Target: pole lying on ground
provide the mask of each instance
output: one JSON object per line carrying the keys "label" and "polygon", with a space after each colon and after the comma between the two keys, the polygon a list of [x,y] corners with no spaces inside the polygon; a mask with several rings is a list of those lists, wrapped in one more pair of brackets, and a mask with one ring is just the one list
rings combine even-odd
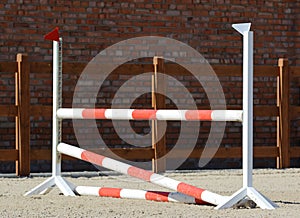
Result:
{"label": "pole lying on ground", "polygon": [[69,145],[65,143],[61,143],[57,146],[57,150],[61,153],[78,159],[83,160],[96,165],[124,174],[164,187],[181,193],[195,198],[214,205],[218,205],[228,198],[200,188],[166,177],[134,166],[103,156],[80,148]]}
{"label": "pole lying on ground", "polygon": [[89,195],[105,197],[109,197],[127,199],[141,199],[162,202],[173,202],[191,204],[207,205],[207,203],[198,199],[188,196],[178,192],[172,192],[154,191],[150,191],[134,189],[116,188],[103,187],[83,186],[78,186],[74,189],[77,194],[82,195]]}

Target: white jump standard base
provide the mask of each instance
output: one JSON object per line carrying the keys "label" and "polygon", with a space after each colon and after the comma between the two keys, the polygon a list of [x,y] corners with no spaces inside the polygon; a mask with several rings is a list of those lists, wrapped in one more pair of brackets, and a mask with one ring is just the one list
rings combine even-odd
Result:
{"label": "white jump standard base", "polygon": [[215,209],[221,209],[228,208],[233,206],[243,199],[248,198],[256,203],[257,206],[263,209],[274,209],[278,206],[257,191],[253,187],[252,179],[253,163],[253,33],[250,29],[251,23],[244,23],[242,24],[232,24],[233,28],[243,35],[243,123],[243,139],[242,143],[243,149],[243,187],[235,193],[227,200],[217,206]]}
{"label": "white jump standard base", "polygon": [[51,177],[42,183],[26,193],[25,192],[25,196],[36,194],[45,194],[49,192],[51,188],[52,188],[56,185],[60,189],[64,195],[69,196],[75,196],[73,189],[76,187],[71,183],[69,182],[61,176],[61,154],[58,152],[56,147],[61,140],[61,120],[57,119],[56,114],[57,110],[61,107],[62,95],[62,38],[58,39],[53,41],[53,96],[52,129],[52,177]]}
{"label": "white jump standard base", "polygon": [[51,177],[40,184],[23,195],[25,196],[41,194],[45,194],[49,192],[53,188],[56,186],[60,189],[65,196],[76,196],[76,194],[72,191],[74,190],[76,186],[65,179],[61,176],[53,176]]}

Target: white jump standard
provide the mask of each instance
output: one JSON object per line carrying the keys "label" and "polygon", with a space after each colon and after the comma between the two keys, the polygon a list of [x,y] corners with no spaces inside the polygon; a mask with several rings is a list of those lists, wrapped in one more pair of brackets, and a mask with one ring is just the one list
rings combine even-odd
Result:
{"label": "white jump standard", "polygon": [[243,123],[242,121],[243,128],[242,132],[243,164],[243,187],[235,193],[227,200],[221,204],[214,209],[219,209],[228,208],[233,206],[240,201],[247,197],[254,201],[260,208],[265,209],[274,209],[278,206],[257,191],[253,187],[252,181],[253,161],[253,33],[254,32],[250,31],[251,23],[244,23],[240,24],[233,24],[232,27],[236,30],[243,35]]}
{"label": "white jump standard", "polygon": [[[207,202],[211,204],[216,205],[215,209],[229,208],[246,198],[254,201],[257,205],[263,209],[274,209],[277,205],[256,191],[252,186],[253,152],[253,33],[250,29],[251,23],[245,23],[241,24],[233,24],[233,28],[243,35],[243,110],[155,110],[113,109],[61,108],[62,80],[62,60],[61,39],[53,39],[53,127],[52,162],[52,177],[28,192],[24,195],[40,194],[45,193],[55,185],[62,191],[64,195],[75,196],[75,194],[105,196],[123,198],[129,197],[147,200],[146,193],[147,191],[138,190],[135,194],[130,193],[126,188],[123,192],[119,189],[112,188],[104,189],[100,187],[75,186],[61,177],[61,154],[65,154],[124,174],[144,180],[175,191],[181,193],[176,199],[169,198],[170,194],[163,194],[158,199],[164,196],[164,201],[200,202],[202,203]],[[222,196],[194,186],[141,169],[83,149],[66,144],[61,142],[61,119],[108,119],[131,120],[166,120],[197,121],[201,120],[210,121],[229,121],[242,122],[243,128],[243,187],[230,197]],[[152,196],[148,200],[152,200],[156,198]],[[101,195],[101,190],[107,194]]]}

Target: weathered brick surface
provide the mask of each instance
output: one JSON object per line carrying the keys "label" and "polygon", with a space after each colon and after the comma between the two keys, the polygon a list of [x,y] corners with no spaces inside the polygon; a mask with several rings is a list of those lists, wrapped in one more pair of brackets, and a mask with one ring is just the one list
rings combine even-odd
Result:
{"label": "weathered brick surface", "polygon": [[60,27],[64,42],[65,61],[88,61],[101,50],[119,41],[133,37],[139,36],[156,35],[170,37],[186,43],[200,52],[212,63],[241,63],[241,42],[240,37],[231,27],[232,23],[252,21],[255,34],[255,64],[274,64],[279,56],[289,57],[293,63],[300,64],[296,57],[300,55],[299,25],[300,1],[279,0],[265,1],[197,1],[136,1],[107,1],[103,2],[95,1],[58,1],[46,0],[42,1],[18,0],[7,0],[0,3],[0,16],[1,37],[0,60],[13,60],[17,52],[27,52],[33,59],[42,61],[51,59],[50,44],[44,41],[42,36],[56,26]]}
{"label": "weathered brick surface", "polygon": [[[232,23],[252,21],[252,28],[255,38],[255,64],[276,65],[278,57],[288,57],[291,65],[300,65],[299,59],[300,53],[300,2],[287,0],[257,1],[236,0],[232,1],[226,0],[204,1],[200,0],[132,1],[103,1],[17,0],[8,0],[0,2],[0,61],[14,61],[17,52],[28,53],[31,61],[50,62],[52,58],[52,43],[43,40],[43,35],[58,25],[64,41],[63,46],[64,62],[88,62],[103,49],[123,40],[139,36],[164,36],[184,42],[198,51],[212,64],[241,64],[242,42],[241,38],[231,27]],[[52,105],[52,73],[41,73],[33,70],[30,76],[31,104]],[[255,77],[254,82],[254,105],[276,105],[276,77]],[[51,148],[51,117],[32,117],[31,126],[31,144],[33,148]],[[263,145],[275,146],[276,142],[276,118],[256,117],[254,124],[255,133],[254,142],[256,146]],[[131,76],[125,75],[120,75],[116,72],[105,81],[97,99],[97,107],[110,107],[115,93]],[[242,79],[238,77],[224,77],[219,78],[224,91],[227,105],[236,106],[242,106]],[[176,79],[186,86],[192,94],[198,106],[208,105],[207,95],[201,85],[190,76],[176,76]],[[105,143],[114,147],[129,146],[126,142],[117,137],[111,121],[97,121],[97,125]],[[1,72],[0,85],[0,94],[1,104],[14,104],[14,75]],[[0,132],[1,142],[1,147],[14,148],[14,118],[1,118]],[[64,71],[63,81],[63,107],[70,107],[72,103],[73,92],[79,75]],[[237,123],[228,123],[222,143],[224,147],[241,146],[241,125]],[[167,144],[172,147],[176,143],[180,129],[180,122],[170,122],[167,131]],[[77,144],[71,121],[64,121],[63,140],[70,143]],[[200,136],[197,142],[197,146],[204,146],[211,127],[209,122],[201,122]],[[136,132],[143,135],[149,133],[149,121],[130,122]],[[293,145],[299,145],[299,119],[291,123],[292,135],[291,140]],[[299,105],[299,81],[292,80],[291,100],[293,104]],[[134,103],[134,107],[140,108],[151,107],[150,94],[139,97]],[[34,171],[50,170],[49,162],[35,162],[32,166]],[[241,167],[240,160],[231,159],[222,161],[222,166],[231,167]],[[167,99],[168,108],[176,108],[176,102],[190,104],[181,99],[180,93],[176,93],[179,100]],[[274,160],[259,160],[255,162],[256,166],[263,166],[274,167]],[[87,127],[85,134],[88,143],[94,143],[95,134],[89,132]],[[150,84],[136,82],[132,92],[137,91]],[[71,170],[84,168],[83,164],[74,167],[70,164],[65,167]],[[208,167],[220,167],[220,162],[214,160]],[[122,98],[117,104],[128,104],[128,99]],[[196,163],[192,161],[185,166],[194,167]],[[0,170],[10,171],[13,165]],[[90,99],[84,98],[81,103],[88,103]],[[175,56],[180,57],[186,54],[178,52]],[[86,83],[86,90],[94,84]],[[124,136],[133,137],[124,130]],[[116,55],[125,55],[117,50]],[[133,93],[128,92],[129,97]],[[188,134],[186,140],[190,139]]]}

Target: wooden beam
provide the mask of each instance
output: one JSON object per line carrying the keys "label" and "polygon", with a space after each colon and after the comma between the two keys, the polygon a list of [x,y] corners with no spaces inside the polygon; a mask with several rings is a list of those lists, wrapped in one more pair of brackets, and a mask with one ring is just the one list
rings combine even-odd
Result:
{"label": "wooden beam", "polygon": [[1,149],[0,152],[0,161],[14,161],[18,160],[18,155],[19,157],[18,150],[12,149]]}
{"label": "wooden beam", "polygon": [[[111,152],[115,154],[121,158],[119,159],[134,160],[151,160],[154,156],[154,149],[147,147],[149,148],[115,148],[91,149],[90,151],[109,157]],[[279,152],[278,147],[274,146],[254,146],[254,158],[275,158],[279,156]],[[217,151],[213,158],[223,159],[232,158],[242,158],[242,147],[228,147],[230,148],[219,147]],[[51,160],[51,149],[31,149],[31,160]],[[195,148],[189,156],[189,158],[200,158],[204,148]],[[183,152],[182,149],[177,149],[174,151],[172,151],[172,155],[167,157],[172,158],[183,158],[182,155]],[[300,157],[300,147],[293,147],[291,150],[294,152],[293,157]],[[75,159],[64,155],[63,158],[66,160],[73,160]],[[211,158],[204,156],[201,158]],[[171,150],[170,148],[167,152]]]}
{"label": "wooden beam", "polygon": [[[101,149],[91,149],[90,151],[106,156],[109,156],[111,152],[112,152],[121,158],[129,160],[151,160],[154,156],[154,150],[151,148],[114,148],[106,149],[108,148],[105,148]],[[51,160],[51,150],[49,149],[32,149],[31,152],[31,160]],[[64,155],[63,158],[67,160],[72,160],[75,159]]]}
{"label": "wooden beam", "polygon": [[[242,76],[242,66],[236,65],[211,65],[211,66],[213,70],[216,74],[218,76]],[[278,75],[277,67],[275,66],[254,66],[254,76],[258,77],[265,76],[274,76],[274,77]],[[173,63],[167,63],[165,64],[166,72],[167,74],[174,75],[191,75],[191,73],[180,65]]]}
{"label": "wooden beam", "polygon": [[255,105],[254,108],[254,116],[257,117],[255,116],[260,117],[258,116],[264,117],[262,116],[269,117],[274,117],[279,116],[279,108],[276,106],[268,106],[270,105],[265,106]]}
{"label": "wooden beam", "polygon": [[[30,62],[30,68],[33,70],[30,72],[37,73],[47,73],[52,74],[52,63],[50,62]],[[69,74],[78,74],[82,73],[87,63],[76,63],[64,62],[63,65],[64,73]]]}
{"label": "wooden beam", "polygon": [[116,68],[113,72],[118,73],[116,74],[129,75],[136,75],[149,72],[153,72],[153,65],[151,64],[124,64]]}
{"label": "wooden beam", "polygon": [[[17,54],[17,72],[15,72],[15,104],[17,111],[17,113],[15,117],[15,149],[18,151],[21,146],[21,142],[20,129],[21,129],[20,124],[20,116],[19,118],[20,110],[19,106],[20,104],[20,91],[21,93],[20,86],[21,78],[20,74],[21,68],[21,61],[19,56]],[[15,163],[15,169],[16,175],[19,175],[20,173],[20,166],[19,155],[18,153],[18,158]]]}
{"label": "wooden beam", "polygon": [[145,148],[119,148],[101,149],[93,149],[91,150],[95,152],[101,154],[105,156],[109,156],[109,153],[112,152],[121,158],[129,160],[151,160],[154,156],[154,149],[149,147],[147,149],[147,147]]}
{"label": "wooden beam", "polygon": [[31,73],[39,73],[48,74],[52,75],[52,63],[48,62],[30,62],[30,65]]}
{"label": "wooden beam", "polygon": [[11,72],[13,73],[17,71],[17,67],[16,62],[0,62],[0,71],[3,72]]}
{"label": "wooden beam", "polygon": [[291,66],[289,67],[290,69],[290,73],[292,77],[300,77],[300,67],[298,66]]}
{"label": "wooden beam", "polygon": [[300,156],[300,146],[296,146],[298,147],[290,147],[290,157],[293,158],[299,158]]}
{"label": "wooden beam", "polygon": [[271,66],[261,65],[257,65],[255,66],[254,67],[254,77],[277,77],[279,75],[278,68],[277,66]]}
{"label": "wooden beam", "polygon": [[279,157],[277,161],[277,168],[288,168],[290,165],[290,130],[289,101],[289,95],[290,85],[288,60],[286,59],[280,58],[278,61],[279,73],[277,91],[277,105],[279,108],[279,116],[277,119],[277,145],[279,148]]}
{"label": "wooden beam", "polygon": [[[214,158],[224,159],[231,158],[242,158],[242,148],[240,147],[228,147],[230,148],[219,147],[217,151],[213,157]],[[274,158],[278,157],[279,153],[278,148],[275,146],[254,146],[254,157],[257,158]],[[200,158],[204,148],[195,148],[190,155],[189,158]],[[169,157],[171,158],[182,158],[182,153],[184,153],[181,149],[177,149],[179,150],[172,151],[172,156]],[[204,156],[201,158],[212,158],[209,156]],[[206,148],[208,150],[214,151],[214,149]],[[208,151],[207,153],[212,153]]]}
{"label": "wooden beam", "polygon": [[65,73],[72,74],[81,74],[86,66],[88,64],[86,63],[72,63],[64,62],[63,65],[63,70]]}
{"label": "wooden beam", "polygon": [[[121,74],[125,74],[134,75],[146,72],[152,72],[152,64],[146,64],[125,64],[117,68],[116,71]],[[213,69],[218,76],[242,76],[242,67],[235,65],[211,65]],[[277,66],[256,65],[254,68],[254,76],[278,76]],[[78,63],[64,62],[63,65],[64,72],[68,74],[70,73],[75,74],[81,74],[88,63]],[[31,62],[30,67],[34,73],[52,73],[52,63],[48,62]],[[177,64],[173,63],[166,63],[165,66],[167,74],[174,75],[189,75],[190,73],[185,69]],[[0,70],[3,72],[16,72],[16,67],[15,62],[0,62]],[[300,67],[296,66],[291,68],[292,75],[300,76]]]}
{"label": "wooden beam", "polygon": [[[31,149],[31,154],[30,152],[31,160],[48,160],[48,161],[52,160],[52,154],[50,149]],[[62,155],[65,160],[75,160],[75,158],[64,155]]]}
{"label": "wooden beam", "polygon": [[290,119],[292,120],[298,118],[300,115],[300,106],[296,106],[290,105]]}
{"label": "wooden beam", "polygon": [[275,158],[279,156],[279,150],[277,146],[254,146],[254,157],[257,158]]}
{"label": "wooden beam", "polygon": [[[154,56],[153,61],[153,66],[154,68],[152,76],[152,106],[154,110],[161,109],[166,109],[165,97],[166,89],[165,71],[164,58]],[[152,147],[154,150],[154,157],[152,160],[152,170],[156,173],[165,172],[166,168],[166,159],[163,157],[166,153],[166,138],[165,134],[161,136],[162,133],[164,133],[165,129],[164,127],[165,121],[152,120]]]}
{"label": "wooden beam", "polygon": [[12,117],[17,116],[18,112],[18,110],[17,106],[13,105],[0,105],[0,116],[8,116]]}
{"label": "wooden beam", "polygon": [[[118,74],[131,75],[135,75],[147,72],[151,72],[153,70],[151,64],[145,64],[125,64],[120,66],[114,71],[118,73]],[[242,66],[232,65],[211,65],[213,69],[217,76],[242,76]],[[179,76],[192,75],[188,70],[181,66],[175,63],[165,63],[165,73],[171,75],[175,76]],[[267,66],[261,65],[263,66],[254,66],[254,76],[258,77],[265,76],[277,76],[278,74],[277,66]]]}
{"label": "wooden beam", "polygon": [[232,66],[228,65],[227,66],[221,65],[212,65],[213,70],[214,70],[218,77],[219,76],[242,76],[242,66],[236,65]]}
{"label": "wooden beam", "polygon": [[31,116],[52,116],[52,106],[44,105],[33,105],[31,106],[30,107],[30,112]]}
{"label": "wooden beam", "polygon": [[19,138],[19,143],[18,147],[19,153],[19,159],[17,162],[18,167],[16,173],[20,176],[28,176],[30,173],[30,82],[29,78],[30,70],[30,66],[28,62],[28,56],[24,54],[18,54],[17,56],[19,80],[19,86],[20,90],[19,94],[18,111],[19,130],[18,134]]}
{"label": "wooden beam", "polygon": [[52,154],[50,149],[31,149],[30,154],[31,160],[51,160],[52,156],[51,154]]}
{"label": "wooden beam", "polygon": [[[234,65],[235,66],[225,65],[212,65],[212,67],[217,75],[220,76],[242,76],[242,66],[238,66]],[[267,66],[261,65],[263,66],[256,65],[258,66],[254,66],[254,75],[255,77],[268,76],[277,76],[278,74],[277,66]]]}
{"label": "wooden beam", "polygon": [[[146,72],[152,72],[152,64],[124,64],[118,67],[116,71],[121,74],[134,75]],[[242,76],[242,67],[235,65],[211,65],[213,69],[218,76]],[[275,66],[256,65],[254,68],[254,76],[277,76],[278,74],[277,67]],[[75,74],[81,74],[88,63],[77,63],[64,62],[63,65],[64,72],[68,74],[70,73]],[[31,62],[30,67],[33,73],[52,73],[52,63],[48,62]],[[189,71],[175,63],[166,63],[165,66],[167,74],[174,75],[190,75]],[[16,72],[16,67],[15,62],[0,62],[0,70],[3,72]],[[297,76],[298,74],[300,77],[300,72],[299,67],[291,67],[292,74]]]}

